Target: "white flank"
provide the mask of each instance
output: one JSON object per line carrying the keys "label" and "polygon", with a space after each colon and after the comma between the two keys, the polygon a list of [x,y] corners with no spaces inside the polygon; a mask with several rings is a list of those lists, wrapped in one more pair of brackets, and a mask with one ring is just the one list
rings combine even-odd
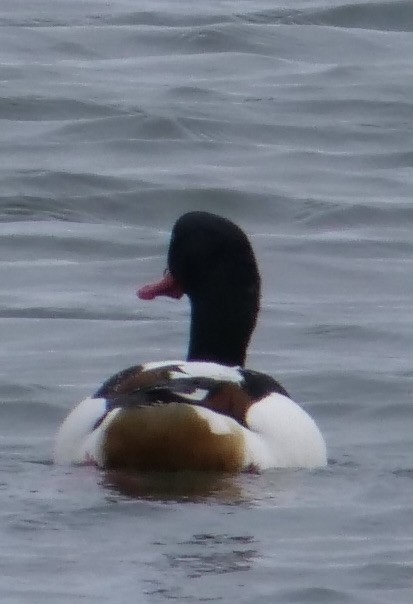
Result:
{"label": "white flank", "polygon": [[249,429],[245,431],[246,441],[246,465],[255,464],[261,469],[272,467],[284,468],[289,467],[313,468],[326,466],[327,462],[325,442],[314,420],[298,405],[286,396],[277,393],[273,393],[252,405],[246,414],[246,422]]}
{"label": "white flank", "polygon": [[241,427],[233,418],[229,417],[213,411],[209,409],[204,407],[194,406],[193,409],[201,418],[207,421],[211,432],[218,435],[228,434],[232,432],[239,431]]}
{"label": "white flank", "polygon": [[102,398],[94,398],[88,397],[82,401],[71,411],[62,424],[59,429],[56,438],[54,450],[54,462],[59,464],[81,463],[88,461],[85,457],[85,451],[84,446],[86,441],[90,436],[94,426],[99,419],[103,417],[106,412],[106,400]]}
{"label": "white flank", "polygon": [[93,463],[100,467],[104,467],[103,450],[102,442],[107,427],[121,410],[121,408],[115,408],[107,414],[102,422],[97,429],[90,433],[89,433],[80,446],[78,456],[78,463]]}

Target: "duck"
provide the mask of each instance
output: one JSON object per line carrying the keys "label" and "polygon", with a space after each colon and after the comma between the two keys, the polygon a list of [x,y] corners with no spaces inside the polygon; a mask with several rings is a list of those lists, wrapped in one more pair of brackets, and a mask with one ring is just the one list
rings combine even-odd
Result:
{"label": "duck", "polygon": [[327,465],[326,443],[316,423],[305,410],[292,399],[284,387],[270,375],[245,367],[247,348],[256,324],[260,306],[261,279],[253,248],[245,232],[229,219],[204,211],[191,211],[179,217],[172,230],[167,257],[167,267],[161,279],[139,288],[137,294],[143,304],[164,295],[179,300],[184,294],[189,298],[191,315],[187,359],[147,362],[129,367],[110,377],[93,394],[82,401],[69,413],[57,432],[53,457],[56,464],[91,464],[104,469],[143,471],[162,471],[259,472],[271,468],[318,468]]}

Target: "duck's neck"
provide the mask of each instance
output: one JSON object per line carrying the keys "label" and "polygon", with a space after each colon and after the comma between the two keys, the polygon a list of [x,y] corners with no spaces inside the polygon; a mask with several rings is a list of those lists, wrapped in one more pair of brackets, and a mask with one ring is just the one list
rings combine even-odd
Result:
{"label": "duck's neck", "polygon": [[259,306],[259,292],[243,292],[243,297],[233,292],[215,290],[209,295],[196,296],[191,298],[191,317],[190,340],[188,354],[188,361],[209,361],[231,366],[244,366],[248,344],[255,325]]}

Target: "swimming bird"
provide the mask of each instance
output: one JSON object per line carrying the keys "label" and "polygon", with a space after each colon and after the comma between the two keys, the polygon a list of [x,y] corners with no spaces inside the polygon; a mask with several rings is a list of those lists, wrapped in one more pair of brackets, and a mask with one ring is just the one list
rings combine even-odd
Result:
{"label": "swimming bird", "polygon": [[195,211],[184,214],[176,221],[171,236],[165,273],[159,281],[143,287],[137,293],[141,300],[151,300],[159,296],[181,297],[186,293],[191,305],[190,337],[187,359],[145,363],[127,368],[111,377],[92,396],[85,399],[66,417],[57,434],[54,456],[55,463],[90,463],[105,468],[170,471],[181,470],[230,472],[257,471],[277,467],[323,467],[326,463],[326,448],[324,440],[315,422],[289,395],[283,386],[271,376],[244,367],[248,344],[256,323],[260,302],[260,276],[255,256],[247,235],[229,219],[207,212]]}

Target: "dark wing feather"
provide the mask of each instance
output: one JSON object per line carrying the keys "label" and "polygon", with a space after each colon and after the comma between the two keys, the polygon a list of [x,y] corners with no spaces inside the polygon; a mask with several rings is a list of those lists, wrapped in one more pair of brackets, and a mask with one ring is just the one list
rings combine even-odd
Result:
{"label": "dark wing feather", "polygon": [[[127,408],[149,406],[161,403],[165,404],[174,402],[208,406],[206,401],[222,387],[222,383],[210,378],[203,378],[183,377],[166,380],[161,380],[154,384],[138,387],[126,393],[115,393],[106,395],[107,407],[108,411],[118,407]],[[194,394],[197,389],[205,390],[205,395],[199,400],[188,398],[186,395]]]}
{"label": "dark wing feather", "polygon": [[290,398],[289,394],[281,384],[273,378],[267,374],[247,369],[241,368],[239,371],[243,378],[243,388],[253,401],[258,400],[272,393],[278,393]]}
{"label": "dark wing feather", "polygon": [[[246,427],[246,415],[251,404],[274,392],[289,396],[287,392],[278,382],[268,375],[251,370],[239,369],[242,380],[241,384],[233,382],[205,377],[186,376],[184,369],[172,364],[148,370],[142,365],[131,367],[113,376],[96,392],[95,397],[106,398],[107,413],[116,408],[140,408],[159,404],[180,403],[202,406],[231,417]],[[197,390],[202,390],[206,393],[198,398],[189,396],[195,394]],[[171,377],[171,371],[175,375],[181,373],[182,377]]]}

